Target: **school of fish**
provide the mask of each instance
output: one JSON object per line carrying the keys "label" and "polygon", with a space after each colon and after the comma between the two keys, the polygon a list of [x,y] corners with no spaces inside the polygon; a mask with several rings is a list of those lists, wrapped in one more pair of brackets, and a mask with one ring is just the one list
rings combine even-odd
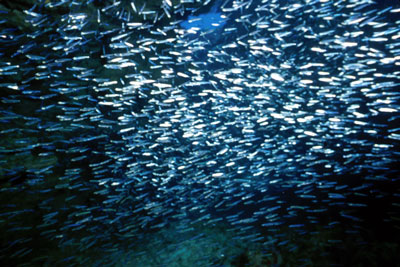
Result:
{"label": "school of fish", "polygon": [[[291,246],[276,232],[285,227],[305,235],[315,226],[329,228],[338,225],[346,228],[348,234],[357,235],[370,225],[380,232],[400,230],[400,6],[379,4],[371,0],[251,0],[201,1],[197,0],[121,1],[43,0],[18,12],[0,5],[0,118],[0,227],[2,234],[0,262],[31,266],[44,264],[60,266],[81,266],[93,260],[68,253],[68,248],[73,245],[83,252],[92,250],[114,253],[130,247],[133,255],[147,252],[135,250],[147,235],[178,223],[182,233],[198,224],[223,224],[237,232],[237,238],[263,244],[277,243],[281,246]],[[117,258],[106,260],[100,257],[97,266],[115,266]],[[59,257],[48,257],[50,249],[63,250]],[[23,25],[16,23],[16,17],[22,17]]]}

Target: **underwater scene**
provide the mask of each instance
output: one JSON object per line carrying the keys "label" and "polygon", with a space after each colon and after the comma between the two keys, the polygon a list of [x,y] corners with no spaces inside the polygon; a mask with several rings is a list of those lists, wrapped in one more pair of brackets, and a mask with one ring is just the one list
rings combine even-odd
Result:
{"label": "underwater scene", "polygon": [[262,266],[400,266],[400,2],[396,0],[70,0],[4,0],[0,5],[0,266],[130,266],[135,267]]}

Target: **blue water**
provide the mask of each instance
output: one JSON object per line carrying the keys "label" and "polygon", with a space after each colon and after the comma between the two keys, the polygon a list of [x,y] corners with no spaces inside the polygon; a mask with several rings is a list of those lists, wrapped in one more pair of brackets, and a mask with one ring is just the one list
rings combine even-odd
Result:
{"label": "blue water", "polygon": [[224,27],[227,22],[227,18],[221,13],[220,8],[221,1],[216,1],[208,12],[196,15],[189,15],[187,19],[179,24],[183,28],[187,30],[197,28],[201,31],[215,30],[215,29]]}

